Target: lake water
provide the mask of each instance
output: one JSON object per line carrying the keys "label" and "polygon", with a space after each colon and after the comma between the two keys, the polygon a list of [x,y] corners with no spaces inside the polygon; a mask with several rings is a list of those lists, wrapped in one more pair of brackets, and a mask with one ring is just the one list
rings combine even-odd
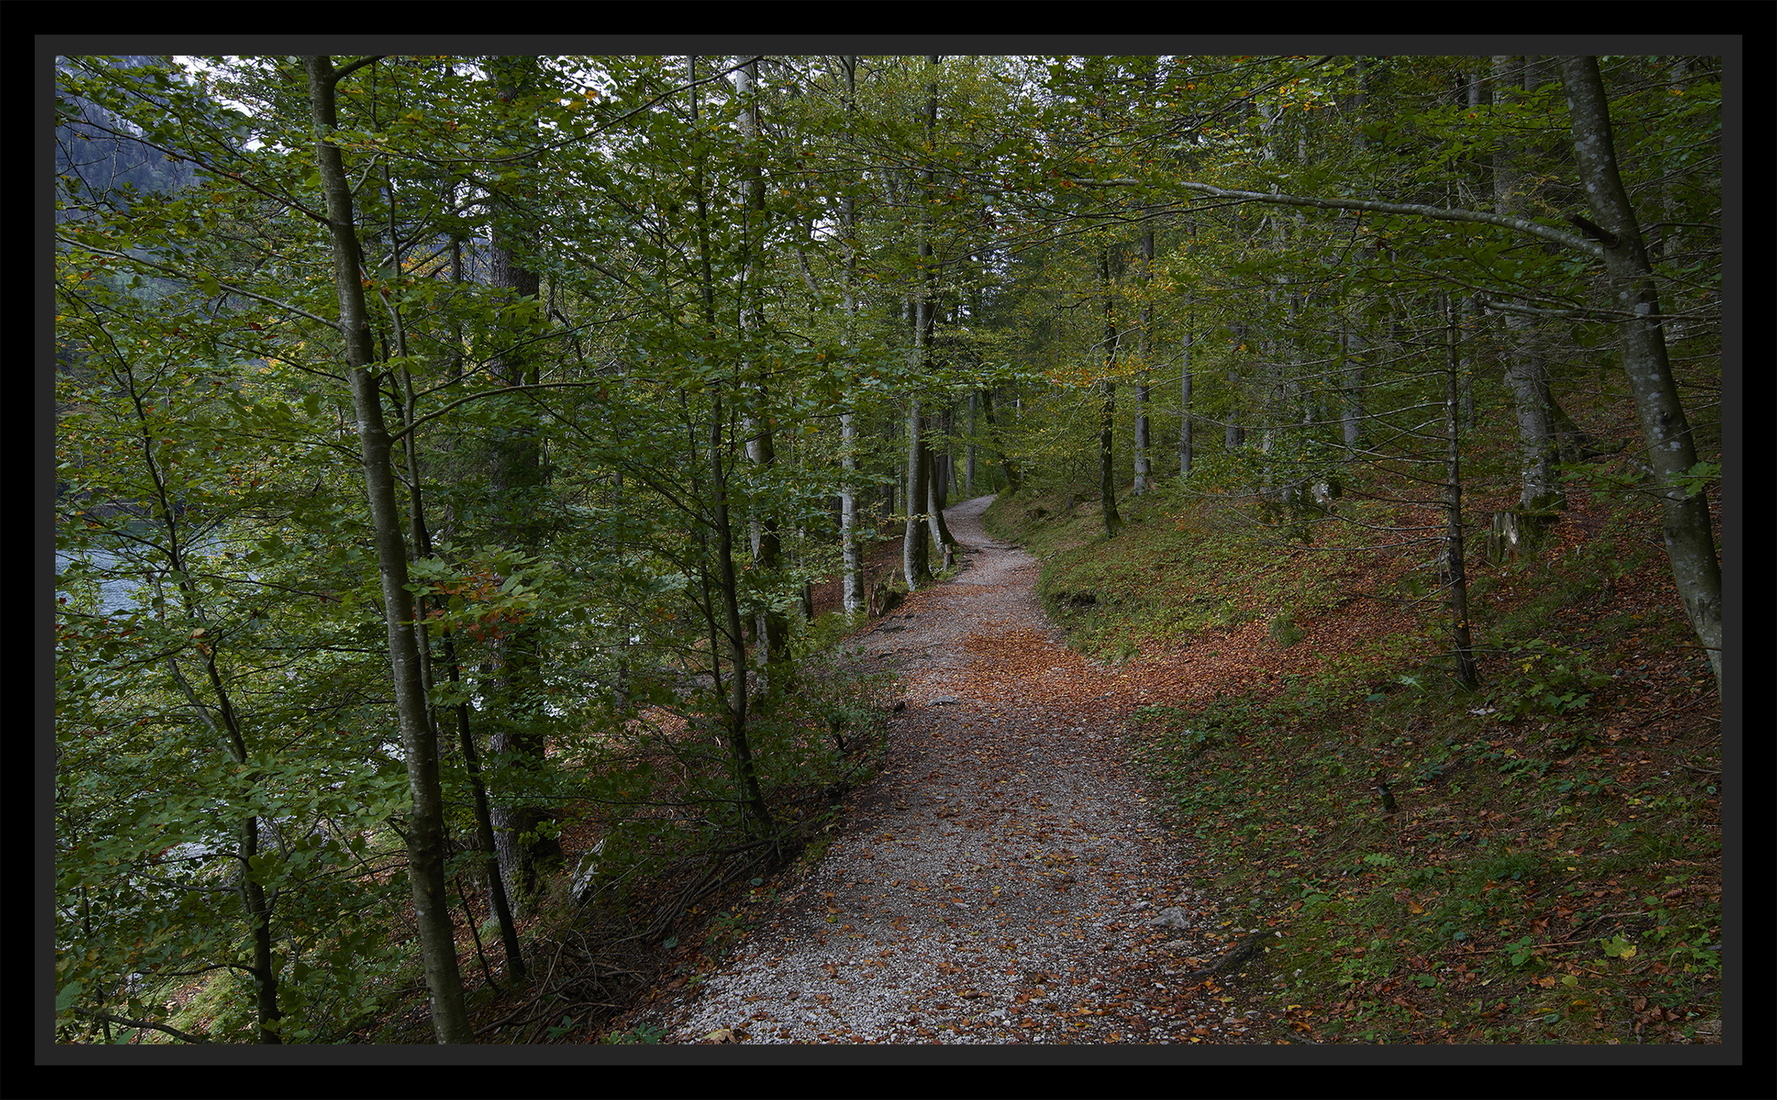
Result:
{"label": "lake water", "polygon": [[[139,605],[140,582],[121,576],[100,581],[98,613],[104,615],[115,614]],[[86,561],[101,571],[110,572],[118,569],[124,564],[118,556],[108,551],[94,550],[79,556],[65,551],[56,551],[56,569],[58,576],[83,556]],[[58,587],[55,594],[58,600],[69,594]]]}

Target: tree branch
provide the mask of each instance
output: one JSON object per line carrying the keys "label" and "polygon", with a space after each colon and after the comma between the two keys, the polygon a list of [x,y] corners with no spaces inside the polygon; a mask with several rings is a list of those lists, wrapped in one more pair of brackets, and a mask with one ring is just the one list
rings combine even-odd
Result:
{"label": "tree branch", "polygon": [[1176,184],[1180,189],[1219,198],[1283,205],[1408,215],[1438,220],[1495,225],[1547,240],[1595,258],[1603,258],[1603,248],[1588,239],[1523,218],[1508,215],[1443,207],[1352,199],[1325,199],[1316,197],[1231,190],[1189,181]]}
{"label": "tree branch", "polygon": [[[187,282],[195,281],[195,277],[186,271],[124,252],[100,248],[80,240],[57,234],[57,241],[93,254],[111,257],[144,267]],[[325,318],[294,305],[235,285],[218,280],[216,285],[224,291],[247,297],[337,330],[339,326],[337,321]]]}
{"label": "tree branch", "polygon": [[1606,248],[1615,248],[1619,243],[1618,236],[1593,223],[1581,216],[1573,214],[1568,214],[1566,220],[1577,227],[1588,237],[1599,242]]}
{"label": "tree branch", "polygon": [[[1362,211],[1423,217],[1435,220],[1494,225],[1543,239],[1595,258],[1603,259],[1605,247],[1587,238],[1524,218],[1488,212],[1416,204],[1354,199],[1330,199],[1311,196],[1236,190],[1190,181],[1181,181],[1168,186],[1181,190],[1226,200],[1323,209]],[[1108,180],[1077,179],[1070,181],[1079,186],[1142,186],[1144,181],[1124,178]]]}
{"label": "tree branch", "polygon": [[152,1021],[134,1019],[82,1008],[72,1008],[71,1011],[79,1015],[132,1027],[157,1030],[189,1043],[206,1044],[210,1042],[207,1038]]}
{"label": "tree branch", "polygon": [[420,425],[439,417],[469,402],[483,398],[527,391],[605,386],[610,385],[607,378],[580,382],[549,382],[529,384],[506,385],[493,389],[477,391],[450,402],[429,413],[416,418],[400,428],[389,430],[389,440],[394,442],[404,438]]}

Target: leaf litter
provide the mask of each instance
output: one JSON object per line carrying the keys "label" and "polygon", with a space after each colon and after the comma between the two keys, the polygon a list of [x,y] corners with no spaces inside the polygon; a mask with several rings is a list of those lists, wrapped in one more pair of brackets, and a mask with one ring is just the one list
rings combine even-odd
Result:
{"label": "leaf litter", "polygon": [[1095,664],[1068,648],[1033,594],[1038,564],[1028,553],[987,537],[979,519],[992,498],[979,498],[947,511],[951,529],[968,550],[960,578],[912,594],[899,612],[859,636],[865,655],[897,673],[906,705],[897,709],[883,774],[853,795],[840,832],[821,861],[779,892],[724,963],[646,1009],[666,1024],[664,1042],[966,1044],[1275,1043],[1291,1030],[1261,1009],[1240,1012],[1215,966],[1238,947],[1250,954],[1262,943],[1258,931],[1233,927],[1192,872],[1194,857],[1150,812],[1141,775],[1125,753],[1127,717],[1150,697],[1128,672]]}

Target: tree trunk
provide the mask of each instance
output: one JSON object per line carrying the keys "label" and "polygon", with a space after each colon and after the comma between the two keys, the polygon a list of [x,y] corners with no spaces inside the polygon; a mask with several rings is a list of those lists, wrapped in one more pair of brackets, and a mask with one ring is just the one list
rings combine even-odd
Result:
{"label": "tree trunk", "polygon": [[[776,828],[759,783],[749,735],[748,655],[736,564],[731,479],[726,459],[728,406],[725,390],[740,383],[737,377],[732,383],[720,378],[709,383],[710,410],[708,432],[704,442],[709,482],[709,535],[715,542],[700,568],[706,580],[713,568],[716,591],[707,606],[712,633],[710,654],[712,677],[722,705],[722,736],[726,744],[747,831],[758,837],[773,837]],[[709,230],[709,210],[702,163],[694,168],[700,306],[705,331],[713,334],[719,325],[715,297],[716,281]],[[700,109],[695,56],[688,56],[686,86],[691,92],[691,112],[695,119]],[[722,676],[724,657],[731,673],[726,683]]]}
{"label": "tree trunk", "polygon": [[1343,363],[1340,380],[1341,396],[1341,440],[1346,450],[1356,450],[1362,442],[1365,411],[1364,405],[1366,373],[1362,338],[1354,325],[1346,325],[1340,333],[1340,352]]}
{"label": "tree trunk", "polygon": [[915,591],[925,586],[930,576],[928,529],[919,509],[929,506],[929,465],[925,453],[924,431],[920,399],[916,396],[911,401],[907,420],[908,440],[908,456],[904,497],[907,515],[903,538],[903,572],[908,591]]}
{"label": "tree trunk", "polygon": [[[923,119],[926,142],[926,162],[920,173],[922,203],[926,206],[918,248],[917,290],[913,305],[912,371],[916,386],[929,374],[936,307],[936,270],[931,207],[935,178],[931,161],[937,116],[937,83],[930,81]],[[908,422],[908,473],[906,485],[907,526],[904,532],[903,567],[909,592],[923,586],[931,576],[927,529],[933,525],[919,510],[930,511],[931,475],[920,397],[916,394],[911,401]],[[940,58],[930,54],[927,63],[935,70]]]}
{"label": "tree trunk", "polygon": [[[495,663],[500,671],[489,687],[488,713],[492,716],[491,754],[496,764],[524,776],[547,767],[542,698],[544,657],[542,631],[529,621],[511,626],[495,644]],[[495,535],[505,546],[535,554],[545,544],[545,497],[549,476],[536,430],[520,423],[494,430],[492,482],[496,513]],[[523,913],[532,904],[546,873],[558,867],[563,855],[553,829],[553,816],[542,804],[502,798],[490,806],[505,892]],[[489,280],[499,298],[508,304],[540,294],[540,279],[527,257],[540,245],[534,189],[521,179],[495,184]],[[509,387],[535,382],[536,366],[524,352],[534,334],[526,324],[512,326],[500,355],[488,367],[493,376]],[[499,99],[508,104],[536,91],[538,69],[536,57],[503,55],[489,60]],[[513,144],[534,140],[534,132],[510,134]]]}
{"label": "tree trunk", "polygon": [[420,656],[413,632],[414,602],[408,587],[407,551],[391,463],[391,442],[385,425],[362,279],[363,275],[352,194],[338,147],[328,137],[337,126],[335,86],[339,77],[327,56],[304,57],[316,143],[316,153],[331,237],[340,315],[338,321],[354,405],[367,497],[379,565],[392,683],[413,804],[404,829],[416,926],[438,1043],[474,1042],[464,1002],[445,878],[443,796],[436,739],[420,673]]}
{"label": "tree trunk", "polygon": [[[734,83],[741,108],[737,122],[746,153],[745,177],[742,186],[742,251],[739,261],[742,301],[739,315],[742,339],[759,336],[764,329],[763,268],[766,208],[763,154],[760,148],[759,87],[756,59],[734,70]],[[755,379],[748,383],[748,405],[743,414],[747,456],[756,474],[769,478],[777,463],[770,396],[762,366],[747,363],[743,372]],[[791,690],[793,669],[789,656],[789,620],[784,614],[768,604],[756,612],[757,632],[766,670],[768,699],[775,700]],[[768,594],[774,593],[781,580],[783,551],[778,516],[756,507],[750,509],[749,526],[753,563]]]}
{"label": "tree trunk", "polygon": [[1133,447],[1134,469],[1133,495],[1141,495],[1149,490],[1151,478],[1151,444],[1149,411],[1151,400],[1151,387],[1149,371],[1154,313],[1152,301],[1152,267],[1155,254],[1155,236],[1151,229],[1143,233],[1141,243],[1143,295],[1137,353],[1141,363],[1141,374],[1136,389],[1136,404]]}
{"label": "tree trunk", "polygon": [[[1506,333],[1505,376],[1513,396],[1521,453],[1521,482],[1520,505],[1527,513],[1564,510],[1565,496],[1555,469],[1558,451],[1550,405],[1547,362],[1539,347],[1532,321],[1520,314],[1508,312],[1503,316]],[[1493,158],[1493,184],[1495,207],[1499,212],[1515,215],[1523,214],[1515,145],[1508,138]],[[1514,102],[1521,99],[1523,65],[1520,59],[1500,56],[1492,58],[1496,102]]]}
{"label": "tree trunk", "polygon": [[857,432],[854,413],[848,410],[841,415],[842,481],[840,489],[841,503],[842,589],[844,610],[849,615],[864,610],[867,600],[864,590],[864,560],[859,528],[859,512],[856,482],[858,474],[857,457]]}
{"label": "tree trunk", "polygon": [[966,454],[963,492],[965,499],[973,499],[975,492],[977,469],[977,452],[976,437],[978,428],[977,417],[979,399],[977,392],[971,391],[969,395],[967,432],[968,438]]}
{"label": "tree trunk", "polygon": [[[722,400],[718,392],[713,403],[709,445],[709,456],[714,500],[712,515],[716,546],[716,565],[731,676],[727,686],[724,707],[724,731],[750,833],[758,838],[773,836],[776,827],[760,788],[748,730],[748,662],[744,621],[739,601],[739,585],[734,559],[734,533],[730,516],[728,476],[723,459],[723,431],[725,418]],[[720,685],[720,657],[713,654],[717,678]]]}
{"label": "tree trunk", "polygon": [[1465,688],[1474,689],[1479,683],[1469,622],[1462,506],[1459,328],[1455,303],[1446,299],[1447,351],[1445,399],[1446,470],[1443,490],[1446,519],[1444,579],[1448,595],[1453,661],[1456,679]]}
{"label": "tree trunk", "polygon": [[[500,865],[492,812],[477,749],[469,704],[465,699],[453,707],[467,778],[475,810],[477,850],[482,854],[491,910],[498,924],[510,980],[522,984],[529,975],[517,934]],[[424,508],[418,441],[410,434],[404,443],[410,488],[410,526],[414,553],[426,558],[434,552]],[[416,600],[415,638],[420,650],[423,685],[430,699],[436,675],[432,670],[433,655],[425,623],[429,602],[422,597]],[[454,688],[461,684],[461,670],[452,633],[446,629],[440,639],[438,655]],[[419,414],[410,373],[404,370],[404,417],[411,423]],[[461,283],[461,265],[453,265],[453,283]],[[404,344],[397,342],[402,356],[408,354]]]}
{"label": "tree trunk", "polygon": [[263,886],[253,880],[249,870],[259,846],[259,817],[244,818],[240,826],[242,865],[240,869],[240,892],[250,931],[256,1010],[259,1020],[259,1040],[261,1044],[282,1045],[278,1024],[282,1015],[278,1001],[278,969],[270,924],[270,908]]}
{"label": "tree trunk", "polygon": [[1112,373],[1115,369],[1118,339],[1111,288],[1111,266],[1109,252],[1108,248],[1100,250],[1099,258],[1102,298],[1104,354],[1104,373],[1100,411],[1099,454],[1099,484],[1104,527],[1107,537],[1114,538],[1120,533],[1123,524],[1117,508],[1116,493],[1116,472],[1114,458],[1116,384]]}
{"label": "tree trunk", "polygon": [[[470,785],[476,823],[477,847],[483,855],[489,890],[490,906],[499,928],[509,979],[515,983],[524,983],[528,977],[528,968],[518,936],[499,858],[499,850],[492,806],[488,798],[470,716],[470,704],[464,700],[454,707],[459,743]],[[444,640],[444,656],[453,686],[458,684],[460,677],[452,638],[447,634]]]}
{"label": "tree trunk", "polygon": [[[843,473],[841,487],[841,535],[843,570],[843,605],[848,616],[866,610],[868,599],[865,589],[863,549],[859,531],[857,440],[856,414],[849,404],[841,416],[841,458]],[[845,337],[848,347],[853,340],[860,306],[857,285],[858,246],[856,238],[857,224],[855,204],[848,192],[841,200],[842,239],[845,250],[845,288],[844,311]],[[845,108],[848,115],[855,111],[857,55],[842,56],[846,87]]]}
{"label": "tree trunk", "polygon": [[1192,410],[1192,336],[1189,325],[1190,302],[1187,298],[1187,322],[1181,338],[1180,404],[1180,426],[1178,450],[1180,475],[1181,479],[1188,478],[1192,470],[1195,447]]}
{"label": "tree trunk", "polygon": [[944,510],[947,505],[948,456],[939,454],[928,446],[926,452],[928,465],[927,484],[927,516],[931,537],[941,556],[943,568],[948,569],[954,565],[956,544],[944,517]]}
{"label": "tree trunk", "polygon": [[[251,969],[260,1044],[281,1045],[278,967],[273,952],[272,908],[263,885],[249,873],[259,850],[261,816],[249,812],[238,821],[239,861],[237,888],[251,944]],[[199,718],[221,740],[234,764],[248,768],[251,758],[246,734],[213,647],[202,648],[205,679],[215,699],[213,708],[204,704],[173,656],[168,658],[168,668]],[[171,569],[193,621],[204,623],[208,618],[195,585],[190,581],[174,501],[150,449],[148,467],[158,497],[156,511],[164,527]],[[252,790],[261,785],[258,771],[247,772]]]}
{"label": "tree trunk", "polygon": [[1719,689],[1722,674],[1723,616],[1722,581],[1707,498],[1694,484],[1698,462],[1693,436],[1670,369],[1655,282],[1636,216],[1618,171],[1607,99],[1596,56],[1562,58],[1561,65],[1569,103],[1576,161],[1599,230],[1611,295],[1620,319],[1615,325],[1624,365],[1637,408],[1663,511],[1663,536],[1671,568],[1689,620],[1707,654]]}
{"label": "tree trunk", "polygon": [[[465,699],[453,707],[467,777],[475,810],[477,849],[482,854],[491,910],[499,926],[510,981],[524,983],[528,973],[514,923],[499,862],[492,815],[470,717],[470,705]],[[423,482],[417,438],[410,433],[403,444],[410,488],[410,526],[413,551],[426,558],[434,552],[421,489]],[[423,683],[429,699],[436,675],[432,670],[433,655],[425,623],[429,609],[423,597],[416,600],[415,638],[420,650]],[[461,684],[461,670],[452,633],[446,629],[440,639],[438,655],[454,688]],[[420,415],[410,372],[403,369],[403,418],[411,423]],[[453,241],[452,285],[462,285],[463,274],[457,242]],[[396,346],[403,358],[409,353],[404,339],[398,333]],[[451,368],[452,376],[460,376],[460,358]],[[399,310],[392,315],[399,321]]]}

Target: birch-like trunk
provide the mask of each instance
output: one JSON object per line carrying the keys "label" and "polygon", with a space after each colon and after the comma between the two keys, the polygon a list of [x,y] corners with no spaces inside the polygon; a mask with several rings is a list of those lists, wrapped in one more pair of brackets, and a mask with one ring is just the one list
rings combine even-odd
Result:
{"label": "birch-like trunk", "polygon": [[[864,583],[864,560],[859,528],[858,495],[857,430],[854,411],[848,406],[841,416],[841,459],[843,472],[840,493],[841,500],[842,588],[844,609],[848,615],[862,612],[869,606]],[[860,307],[857,286],[856,208],[849,192],[841,201],[842,240],[845,249],[846,269],[844,309],[847,344],[853,339]],[[855,110],[857,55],[846,55],[841,58],[845,76],[846,93],[845,106],[848,115]]]}

